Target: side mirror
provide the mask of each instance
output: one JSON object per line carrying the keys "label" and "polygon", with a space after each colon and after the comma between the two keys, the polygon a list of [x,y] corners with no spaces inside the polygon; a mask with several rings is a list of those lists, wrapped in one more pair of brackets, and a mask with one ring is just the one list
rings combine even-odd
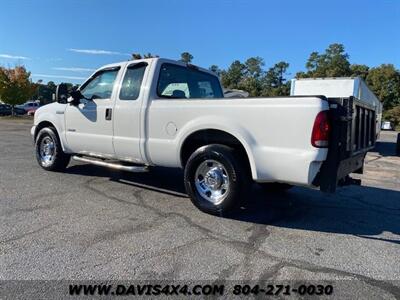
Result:
{"label": "side mirror", "polygon": [[65,103],[67,102],[68,94],[68,89],[66,84],[65,84],[62,83],[57,86],[55,96],[55,100],[60,103]]}
{"label": "side mirror", "polygon": [[72,105],[77,105],[81,102],[79,101],[84,98],[84,97],[79,90],[75,90],[70,93],[70,96],[67,101]]}

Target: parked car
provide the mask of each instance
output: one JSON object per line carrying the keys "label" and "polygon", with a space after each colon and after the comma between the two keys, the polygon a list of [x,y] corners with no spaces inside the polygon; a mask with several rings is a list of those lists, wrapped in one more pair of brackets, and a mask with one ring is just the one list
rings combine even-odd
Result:
{"label": "parked car", "polygon": [[[96,71],[78,90],[71,93],[66,104],[64,100],[68,94],[66,85],[59,85],[56,94],[57,102],[39,108],[36,112],[31,133],[35,142],[36,157],[39,165],[47,171],[64,170],[72,157],[74,160],[131,172],[147,172],[152,166],[179,167],[184,168],[184,184],[192,202],[201,210],[212,214],[221,215],[234,208],[249,197],[248,188],[253,180],[266,188],[285,190],[293,185],[317,187],[326,192],[334,192],[338,184],[355,182],[348,179],[348,174],[355,172],[362,173],[365,155],[375,144],[375,107],[362,99],[318,96],[292,96],[265,98],[225,98],[218,77],[208,70],[181,62],[159,58],[151,58],[107,65]],[[358,127],[353,123],[360,120]]]}
{"label": "parked car", "polygon": [[223,90],[224,94],[224,98],[247,98],[249,95],[249,93],[245,91],[236,89],[225,89]]}
{"label": "parked car", "polygon": [[[5,104],[0,104],[0,115],[6,116],[7,115],[11,115],[12,113],[12,109],[11,105]],[[19,115],[23,115],[27,112],[25,110],[17,107],[14,107],[14,114]]]}
{"label": "parked car", "polygon": [[393,130],[393,127],[390,121],[383,121],[381,127],[382,130]]}
{"label": "parked car", "polygon": [[0,104],[0,116],[4,116],[11,115],[12,109],[11,111],[11,106],[6,104]]}
{"label": "parked car", "polygon": [[26,114],[29,110],[36,109],[40,107],[40,103],[36,101],[29,101],[23,104],[15,106],[17,107],[24,110]]}
{"label": "parked car", "polygon": [[39,107],[34,107],[36,108],[31,108],[27,111],[27,115],[30,116],[34,116],[34,115],[36,111]]}
{"label": "parked car", "polygon": [[26,110],[21,108],[15,107],[14,108],[14,114],[19,115],[24,115],[26,114]]}

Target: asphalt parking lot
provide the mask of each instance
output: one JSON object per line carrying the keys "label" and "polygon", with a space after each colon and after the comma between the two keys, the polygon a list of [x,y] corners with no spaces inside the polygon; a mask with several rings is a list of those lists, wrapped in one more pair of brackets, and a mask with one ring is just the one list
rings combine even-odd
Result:
{"label": "asphalt parking lot", "polygon": [[195,208],[185,194],[180,170],[157,168],[146,174],[128,174],[73,162],[65,173],[44,172],[37,164],[34,158],[31,138],[29,132],[31,121],[15,121],[0,119],[0,279],[100,279],[104,280],[145,279],[190,280],[273,280],[325,279],[330,280],[350,279],[362,286],[364,291],[392,297],[400,295],[400,157],[394,156],[395,132],[383,132],[376,150],[368,154],[361,186],[342,187],[335,195],[327,195],[315,190],[297,187],[284,194],[269,194],[255,186],[249,196],[247,207],[227,218],[216,217],[205,214]]}

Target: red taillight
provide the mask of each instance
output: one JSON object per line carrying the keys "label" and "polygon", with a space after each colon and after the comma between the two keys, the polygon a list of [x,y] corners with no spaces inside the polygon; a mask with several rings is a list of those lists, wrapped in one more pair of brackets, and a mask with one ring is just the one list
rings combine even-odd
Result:
{"label": "red taillight", "polygon": [[329,141],[329,136],[330,126],[328,116],[328,112],[326,111],[323,111],[319,112],[315,119],[312,134],[311,140],[311,144],[315,147],[319,148],[323,148],[328,147]]}

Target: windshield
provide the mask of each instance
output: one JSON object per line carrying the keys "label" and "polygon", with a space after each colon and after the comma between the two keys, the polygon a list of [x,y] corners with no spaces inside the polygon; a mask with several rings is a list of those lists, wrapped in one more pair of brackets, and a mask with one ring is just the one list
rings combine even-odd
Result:
{"label": "windshield", "polygon": [[177,99],[181,98],[185,99],[196,98],[223,98],[223,95],[219,81],[217,77],[209,73],[198,70],[193,67],[185,67],[168,63],[164,63],[161,67],[158,83],[157,92],[159,97],[173,98]]}

